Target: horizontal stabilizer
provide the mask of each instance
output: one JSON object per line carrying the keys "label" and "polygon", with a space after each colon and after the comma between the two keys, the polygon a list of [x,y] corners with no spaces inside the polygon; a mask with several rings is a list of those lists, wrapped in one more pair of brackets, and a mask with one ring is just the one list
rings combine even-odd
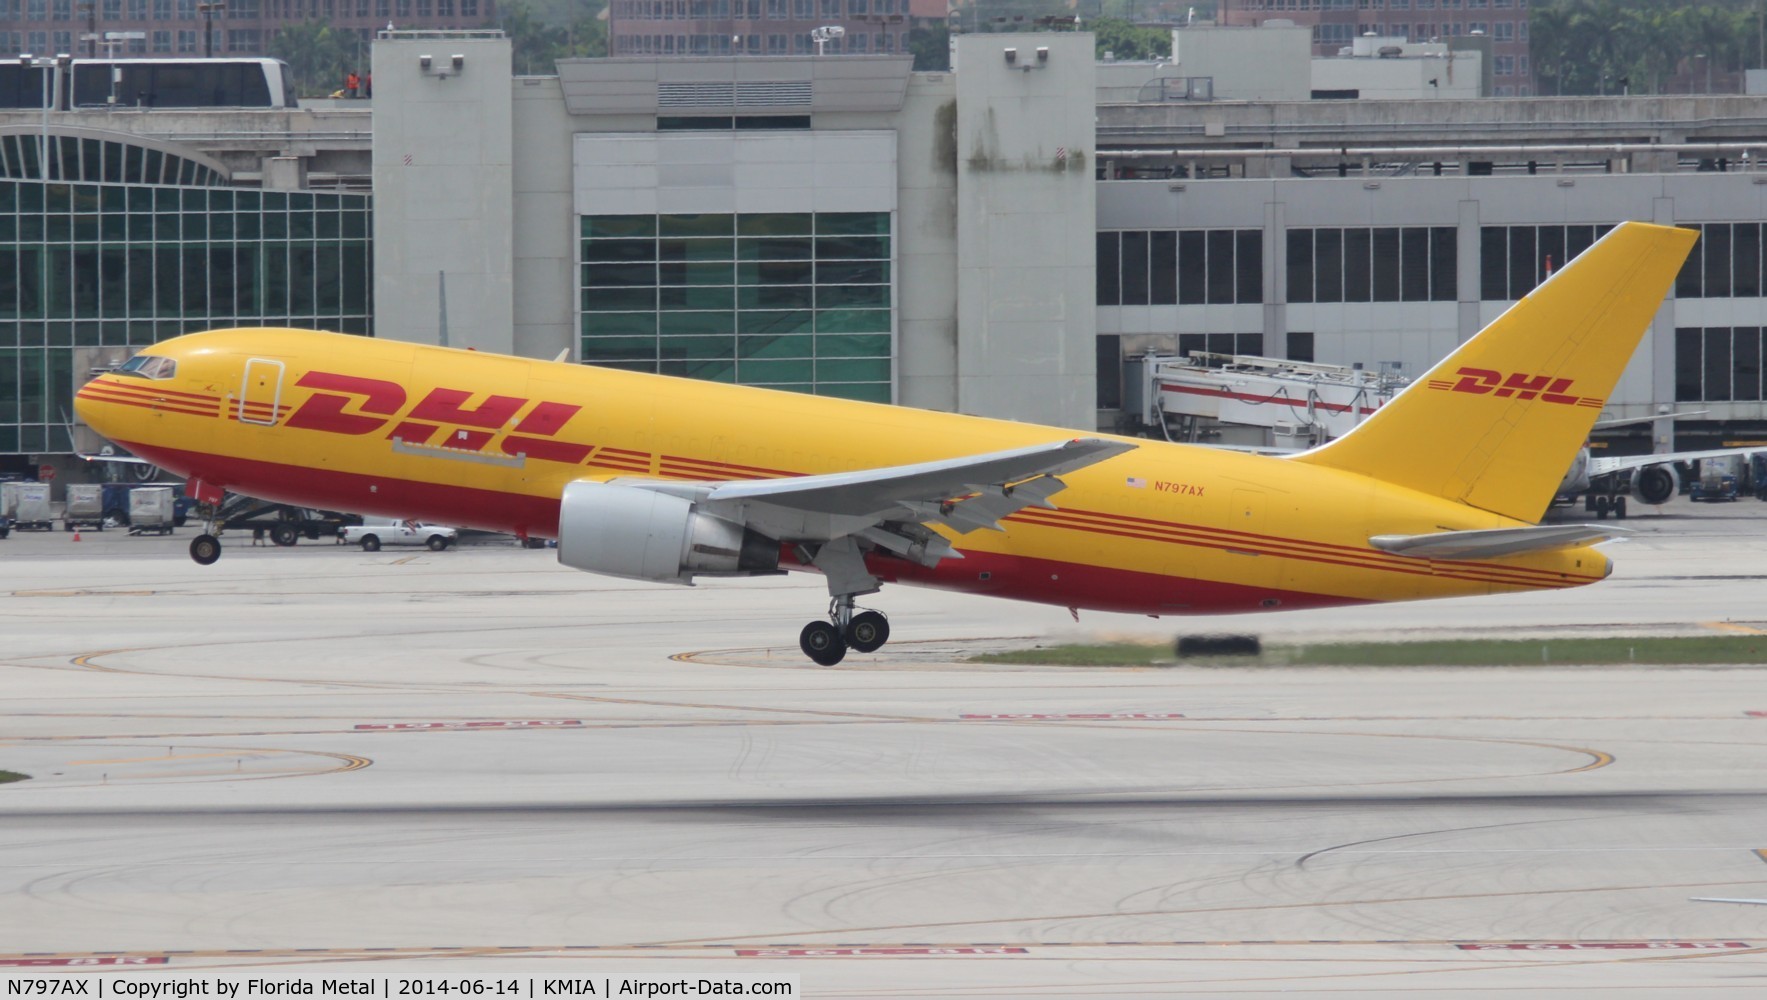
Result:
{"label": "horizontal stabilizer", "polygon": [[1512,528],[1451,531],[1420,535],[1378,535],[1370,538],[1370,544],[1383,551],[1407,557],[1456,560],[1492,558],[1549,551],[1580,546],[1621,537],[1625,530],[1595,525],[1544,525]]}

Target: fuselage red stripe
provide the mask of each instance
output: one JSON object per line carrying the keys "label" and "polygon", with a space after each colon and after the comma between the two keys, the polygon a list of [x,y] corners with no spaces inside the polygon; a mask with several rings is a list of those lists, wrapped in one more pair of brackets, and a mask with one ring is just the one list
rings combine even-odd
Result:
{"label": "fuselage red stripe", "polygon": [[[1209,536],[1220,535],[1243,539],[1245,543],[1262,543],[1310,548],[1321,552],[1376,559],[1402,566],[1415,561],[1408,558],[1371,549],[1283,536],[1256,533],[1178,522],[1172,522],[1072,508],[1063,508],[1052,512],[1038,511],[1046,516],[1073,517],[1111,524],[1125,524],[1153,530],[1198,533]],[[1455,561],[1458,566],[1504,572],[1545,575],[1557,580],[1559,574],[1552,571],[1487,562]],[[1012,516],[1017,517],[1031,511],[1026,511]]]}
{"label": "fuselage red stripe", "polygon": [[139,383],[125,382],[117,378],[101,376],[86,384],[90,386],[100,386],[120,391],[139,392],[155,396],[178,396],[201,402],[215,403],[220,401],[218,396],[158,388],[152,380]]}
{"label": "fuselage red stripe", "polygon": [[741,465],[713,460],[706,460],[683,456],[662,455],[661,460],[666,463],[695,466],[732,473],[746,473],[752,476],[777,478],[794,477],[802,474],[787,471]]}
{"label": "fuselage red stripe", "polygon": [[[1254,556],[1271,556],[1321,564],[1373,571],[1425,577],[1444,577],[1486,583],[1493,583],[1540,588],[1558,588],[1564,586],[1564,582],[1512,577],[1504,575],[1461,572],[1438,563],[1433,568],[1427,562],[1410,565],[1384,565],[1299,551],[1286,551],[1270,547],[1222,545],[1220,541],[1201,538],[1175,537],[1134,530],[1093,525],[1067,524],[1021,518],[1015,515],[1014,520],[1046,527],[1183,545],[1188,547],[1243,551]],[[1590,583],[1601,578],[1589,577]]]}
{"label": "fuselage red stripe", "polygon": [[108,403],[211,418],[217,415],[213,409],[204,410],[194,408],[192,404],[175,401],[116,396],[93,390],[82,390],[77,398],[95,399]]}

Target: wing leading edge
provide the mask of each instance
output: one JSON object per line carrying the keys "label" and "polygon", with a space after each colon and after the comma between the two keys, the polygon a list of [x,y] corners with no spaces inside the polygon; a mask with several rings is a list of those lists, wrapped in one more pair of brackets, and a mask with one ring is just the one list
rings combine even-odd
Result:
{"label": "wing leading edge", "polygon": [[923,463],[784,479],[706,483],[615,480],[614,484],[643,488],[684,497],[705,513],[740,523],[766,535],[799,546],[801,558],[827,575],[831,594],[873,593],[879,584],[864,567],[864,550],[878,547],[927,567],[962,555],[932,528],[943,527],[962,535],[980,529],[1001,530],[999,520],[1027,507],[1054,508],[1049,498],[1066,487],[1059,476],[1102,462],[1136,448],[1133,442],[1078,437],[1064,441]]}

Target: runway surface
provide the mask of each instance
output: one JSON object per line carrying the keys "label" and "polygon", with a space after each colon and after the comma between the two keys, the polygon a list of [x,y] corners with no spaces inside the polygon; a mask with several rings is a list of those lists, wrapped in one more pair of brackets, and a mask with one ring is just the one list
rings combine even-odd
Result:
{"label": "runway surface", "polygon": [[444,971],[459,964],[554,974],[612,968],[703,975],[768,966],[799,976],[808,997],[1415,995],[1685,996],[1689,990],[1767,991],[1767,907],[1695,902],[1691,896],[1767,897],[1767,675],[1756,669],[1054,669],[963,666],[969,652],[1050,639],[1242,629],[1290,639],[1441,634],[1767,633],[1767,504],[1697,508],[1681,500],[1614,549],[1615,577],[1583,591],[1220,620],[1149,621],[892,587],[869,601],[891,615],[896,639],[880,653],[817,669],[795,650],[796,630],[827,604],[820,578],[796,577],[675,589],[609,581],[557,567],[552,552],[499,547],[370,554],[326,544],[254,549],[241,537],[208,569],[187,560],[188,529],[168,539],[16,533],[0,547],[0,768],[33,776],[0,788],[0,968],[102,954],[164,959],[166,972],[256,967]]}

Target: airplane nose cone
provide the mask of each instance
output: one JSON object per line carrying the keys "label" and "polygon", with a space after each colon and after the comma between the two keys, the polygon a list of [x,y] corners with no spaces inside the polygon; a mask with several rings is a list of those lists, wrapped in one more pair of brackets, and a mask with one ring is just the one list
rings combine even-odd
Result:
{"label": "airplane nose cone", "polygon": [[99,422],[101,408],[97,406],[87,392],[92,383],[88,383],[77,392],[73,403],[75,412],[82,422],[103,433]]}
{"label": "airplane nose cone", "polygon": [[1601,578],[1606,579],[1611,575],[1614,565],[1613,560],[1609,557],[1604,556],[1604,565]]}
{"label": "airplane nose cone", "polygon": [[108,396],[104,376],[88,381],[77,391],[73,402],[74,410],[82,422],[105,438],[114,439],[116,409],[114,405],[107,405]]}

